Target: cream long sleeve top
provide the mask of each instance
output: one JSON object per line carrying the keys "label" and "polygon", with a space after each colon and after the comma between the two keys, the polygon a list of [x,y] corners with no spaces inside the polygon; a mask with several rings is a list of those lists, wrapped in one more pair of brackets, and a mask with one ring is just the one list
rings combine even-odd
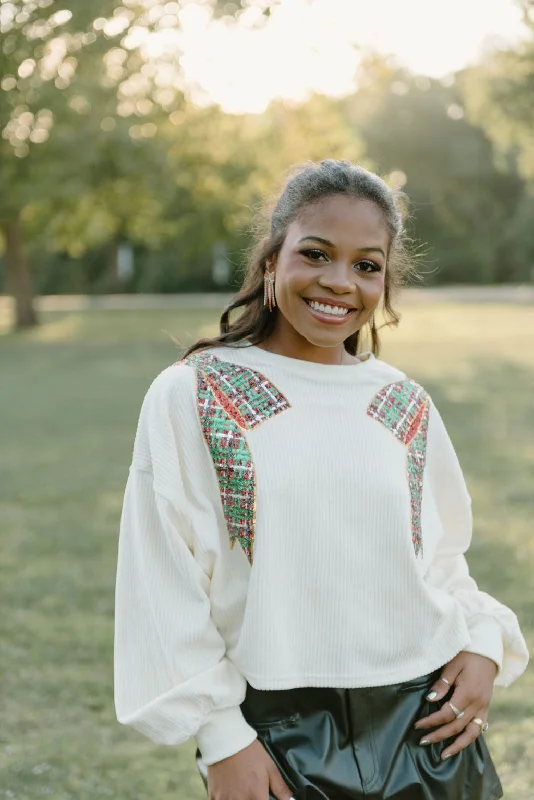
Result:
{"label": "cream long sleeve top", "polygon": [[240,711],[248,683],[258,689],[287,689],[295,687],[365,687],[397,683],[434,671],[463,649],[486,656],[498,664],[497,684],[508,685],[524,671],[529,657],[515,614],[476,586],[464,558],[472,533],[471,501],[458,460],[440,415],[426,391],[400,371],[370,355],[359,365],[324,365],[280,356],[253,346],[208,349],[164,370],[149,388],[141,410],[122,512],[116,589],[115,700],[118,719],[157,742],[175,746],[194,736],[207,765],[243,750],[257,736]]}

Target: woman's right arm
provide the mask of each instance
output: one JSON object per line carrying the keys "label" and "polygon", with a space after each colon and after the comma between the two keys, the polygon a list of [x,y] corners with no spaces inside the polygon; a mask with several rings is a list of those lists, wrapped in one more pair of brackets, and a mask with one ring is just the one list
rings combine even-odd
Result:
{"label": "woman's right arm", "polygon": [[[177,745],[195,736],[205,764],[216,765],[214,800],[241,797],[242,773],[251,756],[268,788],[258,794],[243,788],[245,800],[267,800],[269,784],[263,754],[271,761],[239,709],[246,693],[246,681],[226,655],[226,646],[211,617],[209,571],[197,556],[206,545],[199,542],[196,527],[199,518],[190,489],[194,484],[200,493],[209,482],[203,475],[191,475],[182,440],[192,441],[200,430],[195,404],[195,382],[191,368],[180,365],[165,370],[151,385],[142,407],[122,511],[119,542],[115,613],[115,703],[118,721],[139,731],[158,744]],[[239,783],[225,789],[227,775]],[[279,795],[284,800],[291,794]]]}
{"label": "woman's right arm", "polygon": [[[125,494],[120,528],[115,609],[115,704],[119,721],[140,731],[157,743],[177,745],[196,735],[205,762],[209,764],[232,755],[250,744],[257,734],[246,722],[239,707],[245,696],[246,681],[225,654],[225,644],[210,615],[210,577],[194,555],[199,546],[184,474],[187,456],[183,451],[182,433],[189,436],[184,427],[198,424],[194,402],[194,377],[188,367],[176,366],[165,370],[150,387],[142,407]],[[195,481],[202,492],[202,475]]]}

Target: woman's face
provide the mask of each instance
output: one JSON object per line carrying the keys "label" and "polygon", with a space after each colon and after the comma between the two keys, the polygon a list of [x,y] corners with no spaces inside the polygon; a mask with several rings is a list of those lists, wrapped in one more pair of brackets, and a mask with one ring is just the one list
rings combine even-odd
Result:
{"label": "woman's face", "polygon": [[389,244],[389,236],[383,213],[372,201],[336,195],[311,206],[289,226],[283,245],[271,267],[275,272],[275,294],[279,311],[272,339],[294,352],[300,348],[310,356],[310,348],[332,348],[340,345],[368,322],[378,304],[383,291]]}

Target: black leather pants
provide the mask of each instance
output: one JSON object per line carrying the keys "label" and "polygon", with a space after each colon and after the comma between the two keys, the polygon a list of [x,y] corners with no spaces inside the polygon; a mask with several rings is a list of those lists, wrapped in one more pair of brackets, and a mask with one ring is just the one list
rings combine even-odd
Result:
{"label": "black leather pants", "polygon": [[442,761],[439,755],[452,740],[426,747],[418,744],[425,732],[412,727],[417,719],[430,714],[450,698],[451,693],[438,704],[426,702],[425,697],[440,671],[397,685],[357,689],[303,688],[280,691],[258,691],[249,686],[242,708],[245,718],[258,732],[259,738],[274,760],[297,800],[465,800],[496,800],[504,795],[482,734],[473,743],[452,758]]}

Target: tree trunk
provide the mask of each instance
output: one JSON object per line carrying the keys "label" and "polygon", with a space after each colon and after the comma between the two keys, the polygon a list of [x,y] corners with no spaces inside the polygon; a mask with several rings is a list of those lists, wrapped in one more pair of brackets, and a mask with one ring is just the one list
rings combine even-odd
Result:
{"label": "tree trunk", "polygon": [[2,221],[1,226],[5,238],[6,246],[5,260],[6,266],[6,279],[7,291],[13,296],[15,303],[15,331],[33,327],[39,324],[33,301],[32,284],[28,263],[23,248],[21,227],[19,218]]}

